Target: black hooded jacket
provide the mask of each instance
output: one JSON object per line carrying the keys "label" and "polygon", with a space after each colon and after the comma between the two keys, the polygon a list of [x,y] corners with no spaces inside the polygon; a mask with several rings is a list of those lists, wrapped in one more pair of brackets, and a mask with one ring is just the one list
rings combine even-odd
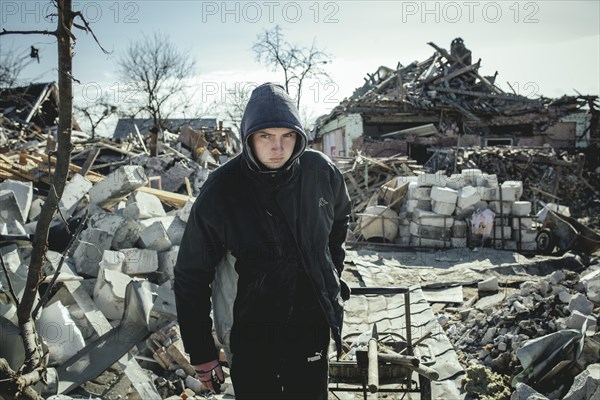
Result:
{"label": "black hooded jacket", "polygon": [[[307,139],[294,104],[280,85],[264,84],[253,91],[242,120],[243,152],[216,170],[209,176],[192,208],[181,244],[175,269],[175,292],[179,324],[186,351],[190,354],[192,365],[216,359],[217,354],[212,335],[210,284],[214,278],[216,266],[228,250],[236,258],[235,269],[239,276],[234,312],[234,326],[249,322],[265,323],[269,322],[284,323],[292,305],[298,276],[308,277],[312,291],[308,296],[316,296],[340,353],[343,306],[340,294],[340,280],[345,254],[343,247],[349,221],[350,201],[343,177],[335,165],[323,154],[306,148]],[[296,146],[290,160],[278,170],[268,170],[254,158],[248,142],[249,135],[259,130],[274,127],[287,127],[297,132]],[[232,352],[237,351],[232,338]]]}

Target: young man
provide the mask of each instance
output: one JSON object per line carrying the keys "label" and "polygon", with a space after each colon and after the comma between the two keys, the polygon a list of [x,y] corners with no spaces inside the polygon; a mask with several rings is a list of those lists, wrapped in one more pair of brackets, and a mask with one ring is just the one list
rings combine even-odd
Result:
{"label": "young man", "polygon": [[293,101],[280,85],[268,83],[255,88],[244,112],[241,127],[243,152],[212,173],[204,185],[192,209],[182,241],[175,270],[175,293],[182,340],[201,381],[214,392],[213,380],[224,380],[212,335],[210,287],[217,266],[227,252],[233,254],[238,278],[230,340],[232,381],[237,399],[327,399],[328,369],[327,353],[331,332],[340,355],[343,300],[350,293],[340,279],[345,253],[343,248],[350,216],[350,201],[343,177],[334,164],[324,154],[306,148],[307,139]]}

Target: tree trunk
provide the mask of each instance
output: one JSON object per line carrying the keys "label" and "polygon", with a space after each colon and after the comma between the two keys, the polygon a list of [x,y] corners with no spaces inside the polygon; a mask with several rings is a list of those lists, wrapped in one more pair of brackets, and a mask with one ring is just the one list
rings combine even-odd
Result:
{"label": "tree trunk", "polygon": [[38,345],[34,322],[31,316],[33,305],[38,287],[42,279],[42,269],[47,248],[47,242],[49,227],[63,192],[68,175],[68,167],[70,163],[72,119],[72,55],[71,50],[72,0],[58,0],[58,25],[56,34],[58,43],[58,58],[59,70],[58,74],[59,96],[59,112],[57,160],[56,167],[48,197],[42,208],[37,225],[33,242],[33,247],[26,285],[23,297],[17,311],[19,326],[22,333],[26,356],[24,373],[29,373],[41,364],[41,357]]}

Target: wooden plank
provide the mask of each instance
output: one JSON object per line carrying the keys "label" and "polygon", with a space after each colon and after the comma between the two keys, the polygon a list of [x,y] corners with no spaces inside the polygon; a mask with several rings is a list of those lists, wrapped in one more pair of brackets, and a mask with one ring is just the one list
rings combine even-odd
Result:
{"label": "wooden plank", "polygon": [[190,198],[189,196],[171,192],[156,189],[147,187],[143,186],[136,190],[143,192],[155,195],[162,201],[166,203],[174,206],[179,208],[183,206]]}
{"label": "wooden plank", "polygon": [[350,182],[354,188],[359,197],[363,200],[367,200],[367,198],[363,192],[359,187],[354,177],[350,174],[349,173],[347,177]]}
{"label": "wooden plank", "polygon": [[184,179],[185,184],[187,193],[189,194],[187,195],[191,198],[193,197],[193,193],[189,179],[189,177],[185,176]]}
{"label": "wooden plank", "polygon": [[139,130],[136,123],[135,125],[134,123],[134,128],[136,132],[136,135],[144,151],[144,153],[149,154]]}
{"label": "wooden plank", "polygon": [[81,175],[85,176],[90,169],[91,167],[94,163],[101,150],[100,148],[95,146],[95,147],[90,150],[82,168],[80,172]]}

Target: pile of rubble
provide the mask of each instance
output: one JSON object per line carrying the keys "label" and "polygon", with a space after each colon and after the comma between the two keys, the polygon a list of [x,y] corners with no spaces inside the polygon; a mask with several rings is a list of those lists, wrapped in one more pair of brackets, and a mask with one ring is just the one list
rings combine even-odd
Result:
{"label": "pile of rubble", "polygon": [[[591,364],[598,362],[600,355],[600,335],[596,334],[598,309],[600,302],[600,270],[596,266],[585,271],[580,275],[575,272],[558,270],[535,281],[522,282],[518,289],[507,287],[500,288],[496,277],[478,283],[479,295],[459,309],[438,313],[438,319],[444,326],[447,335],[462,358],[462,363],[476,369],[483,365],[501,376],[505,383],[502,387],[511,385],[519,387],[518,383],[526,383],[552,399],[562,398],[571,386],[575,376],[583,371]],[[600,391],[600,380],[596,376],[596,383],[589,387],[589,393]],[[503,388],[489,398],[508,398]],[[570,400],[589,398],[574,395],[563,397]],[[471,392],[472,395],[482,396],[485,392]],[[523,399],[530,398],[517,396],[512,398]]]}
{"label": "pile of rubble", "polygon": [[[40,318],[37,322],[38,331],[48,346],[49,365],[67,370],[65,363],[74,364],[73,357],[101,347],[97,343],[109,330],[122,328],[129,337],[141,325],[141,340],[145,335],[176,319],[172,286],[173,270],[184,229],[194,199],[188,196],[181,207],[167,211],[157,196],[147,192],[148,179],[141,166],[123,166],[101,179],[90,173],[95,185],[77,173],[67,184],[51,229],[50,246],[44,271],[46,284],[53,278],[60,284],[47,298],[43,298]],[[33,183],[8,180],[0,183],[0,230],[5,240],[20,239],[18,244],[2,246],[2,259],[9,275],[1,277],[3,292],[12,286],[16,299],[20,297],[25,287],[31,247],[24,241],[34,232],[43,199],[33,197]],[[0,304],[1,315],[13,326],[18,326],[16,318],[16,300],[8,295]],[[79,223],[74,244],[66,245],[55,236],[71,236],[64,231],[64,221]],[[101,370],[83,373],[64,393],[93,378],[113,363],[109,362]],[[129,351],[137,343],[132,336],[130,344],[116,351],[114,362]],[[23,354],[3,354],[16,369]],[[142,307],[127,304],[138,295],[149,305]],[[203,392],[198,384],[194,387],[197,393]],[[139,285],[139,291],[133,293],[135,285]],[[148,315],[137,315],[145,309]],[[193,378],[194,373],[188,369],[188,375]],[[61,374],[59,388],[65,377]],[[131,324],[123,328],[124,321]]]}
{"label": "pile of rubble", "polygon": [[458,172],[468,169],[477,168],[487,172],[496,174],[500,180],[512,180],[517,179],[523,181],[523,197],[536,205],[538,199],[569,206],[572,213],[580,218],[586,218],[590,227],[600,227],[600,178],[597,154],[593,154],[593,148],[586,154],[580,151],[574,154],[564,151],[559,153],[551,147],[537,148],[509,147],[498,146],[482,148],[478,147],[438,150],[425,165],[426,170],[443,170],[447,173]]}

